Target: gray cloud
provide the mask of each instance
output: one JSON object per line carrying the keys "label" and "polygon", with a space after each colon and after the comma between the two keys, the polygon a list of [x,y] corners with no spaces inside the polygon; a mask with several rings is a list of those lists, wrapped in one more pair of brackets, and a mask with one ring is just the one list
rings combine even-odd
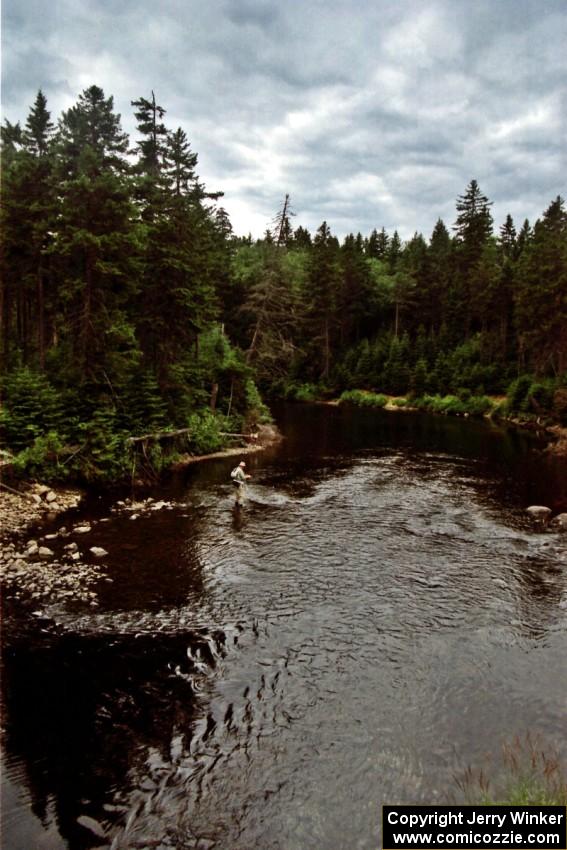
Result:
{"label": "gray cloud", "polygon": [[455,200],[474,176],[491,200],[497,227],[510,211],[518,221],[537,218],[555,195],[565,193],[565,100],[567,9],[563,0],[474,0],[405,0],[367,4],[290,0],[284,4],[269,0],[165,0],[158,6],[145,0],[59,0],[3,0],[3,113],[11,121],[24,120],[39,86],[44,90],[54,117],[70,106],[83,89],[94,82],[113,95],[126,129],[136,138],[130,101],[154,89],[171,127],[183,126],[198,154],[201,179],[212,189],[225,189],[224,201],[237,232],[261,234],[288,191],[297,215],[294,222],[315,230],[324,218],[338,235],[385,226],[407,238],[417,230],[429,235],[439,215],[450,225],[455,218]]}

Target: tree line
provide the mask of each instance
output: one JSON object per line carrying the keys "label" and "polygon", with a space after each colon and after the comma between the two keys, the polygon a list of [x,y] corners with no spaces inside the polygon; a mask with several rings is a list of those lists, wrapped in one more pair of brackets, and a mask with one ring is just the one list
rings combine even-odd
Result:
{"label": "tree line", "polygon": [[71,444],[86,477],[121,471],[124,435],[190,425],[199,451],[219,445],[221,430],[237,430],[266,414],[255,384],[266,394],[300,398],[363,387],[389,393],[503,393],[513,380],[538,388],[540,402],[550,407],[567,370],[567,217],[561,196],[554,199],[533,226],[526,219],[518,230],[509,215],[496,233],[488,199],[473,179],[458,200],[454,225],[437,222],[428,241],[419,233],[406,242],[383,229],[337,239],[325,221],[313,236],[303,227],[294,228],[289,196],[262,240],[235,236],[218,192],[209,192],[196,174],[197,158],[183,129],[168,129],[164,109],[152,95],[132,101],[138,134],[133,144],[123,129],[111,96],[92,85],[53,123],[45,96],[40,90],[23,126],[5,121],[2,130],[2,234],[0,310],[3,409],[0,418],[4,441],[14,450],[27,452],[27,465],[58,453]]}
{"label": "tree line", "polygon": [[[445,394],[449,393],[502,394],[509,390],[518,398],[517,382],[527,390],[520,400],[526,411],[551,410],[557,390],[565,386],[567,367],[567,216],[562,197],[556,197],[533,225],[526,219],[518,230],[510,214],[495,233],[490,202],[473,179],[456,201],[456,218],[450,228],[439,219],[427,241],[419,232],[403,244],[396,230],[391,236],[382,228],[365,237],[351,233],[339,242],[324,221],[313,236],[301,226],[294,231],[288,214],[260,241],[240,240],[232,263],[233,301],[223,306],[235,340],[247,350],[262,389],[299,398],[363,387],[394,395]],[[555,400],[560,407],[565,394],[560,393]]]}

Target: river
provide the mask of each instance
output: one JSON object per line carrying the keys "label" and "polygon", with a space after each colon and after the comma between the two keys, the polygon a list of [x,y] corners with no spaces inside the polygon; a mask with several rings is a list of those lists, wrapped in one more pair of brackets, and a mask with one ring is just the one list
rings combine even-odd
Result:
{"label": "river", "polygon": [[155,488],[151,496],[169,501],[170,507],[138,516],[112,511],[107,499],[92,499],[81,515],[96,521],[88,541],[109,551],[97,608],[63,603],[36,611],[31,625],[11,609],[3,654],[3,847],[12,850],[83,850],[87,847],[242,850],[373,850],[378,846],[382,803],[446,803],[459,798],[459,777],[491,761],[497,779],[502,744],[530,733],[566,760],[565,715],[567,700],[567,537],[533,530],[523,509],[533,502],[567,510],[567,467],[535,450],[524,437],[477,422],[409,414],[296,405],[274,411],[286,439],[277,447],[247,459],[252,478],[247,507],[234,511],[229,459],[195,465]]}

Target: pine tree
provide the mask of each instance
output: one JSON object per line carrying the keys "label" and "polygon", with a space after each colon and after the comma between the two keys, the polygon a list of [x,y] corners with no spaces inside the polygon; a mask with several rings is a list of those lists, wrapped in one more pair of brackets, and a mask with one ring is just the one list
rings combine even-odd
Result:
{"label": "pine tree", "polygon": [[542,217],[534,226],[533,236],[524,249],[519,261],[515,316],[519,336],[520,358],[520,367],[534,370],[539,374],[551,373],[560,374],[567,370],[567,216],[563,199],[559,195],[549,206]]}
{"label": "pine tree", "polygon": [[100,87],[92,86],[80,95],[77,105],[62,114],[56,144],[56,173],[59,179],[58,215],[55,235],[49,250],[60,282],[60,306],[59,327],[60,345],[68,350],[66,367],[80,381],[102,386],[122,378],[125,370],[136,359],[137,346],[128,309],[138,285],[138,233],[134,211],[130,199],[129,167],[125,156],[129,143],[120,126],[120,117],[113,112],[113,97],[106,98]]}
{"label": "pine tree", "polygon": [[319,228],[313,243],[309,276],[310,319],[314,332],[314,356],[319,369],[319,377],[325,381],[329,379],[330,375],[334,336],[337,324],[337,297],[339,281],[338,252],[338,245],[325,220]]}
{"label": "pine tree", "polygon": [[51,143],[53,129],[45,98],[40,90],[29,114],[24,131],[18,126],[6,125],[2,132],[3,145],[2,266],[0,308],[3,333],[3,360],[7,366],[10,361],[10,345],[15,339],[24,363],[34,363],[43,369],[45,365],[46,338],[52,330],[52,317],[55,294],[50,284],[49,267],[47,253],[53,221],[55,190],[52,178],[53,162]]}

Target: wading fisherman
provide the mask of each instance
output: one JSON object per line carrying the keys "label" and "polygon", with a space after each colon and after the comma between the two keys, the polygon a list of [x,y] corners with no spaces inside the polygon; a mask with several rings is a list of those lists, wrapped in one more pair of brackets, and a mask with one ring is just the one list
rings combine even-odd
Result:
{"label": "wading fisherman", "polygon": [[241,461],[237,467],[231,471],[231,478],[236,488],[236,505],[240,506],[244,504],[246,496],[246,481],[251,478],[251,475],[245,473],[245,469],[246,465],[244,461]]}

